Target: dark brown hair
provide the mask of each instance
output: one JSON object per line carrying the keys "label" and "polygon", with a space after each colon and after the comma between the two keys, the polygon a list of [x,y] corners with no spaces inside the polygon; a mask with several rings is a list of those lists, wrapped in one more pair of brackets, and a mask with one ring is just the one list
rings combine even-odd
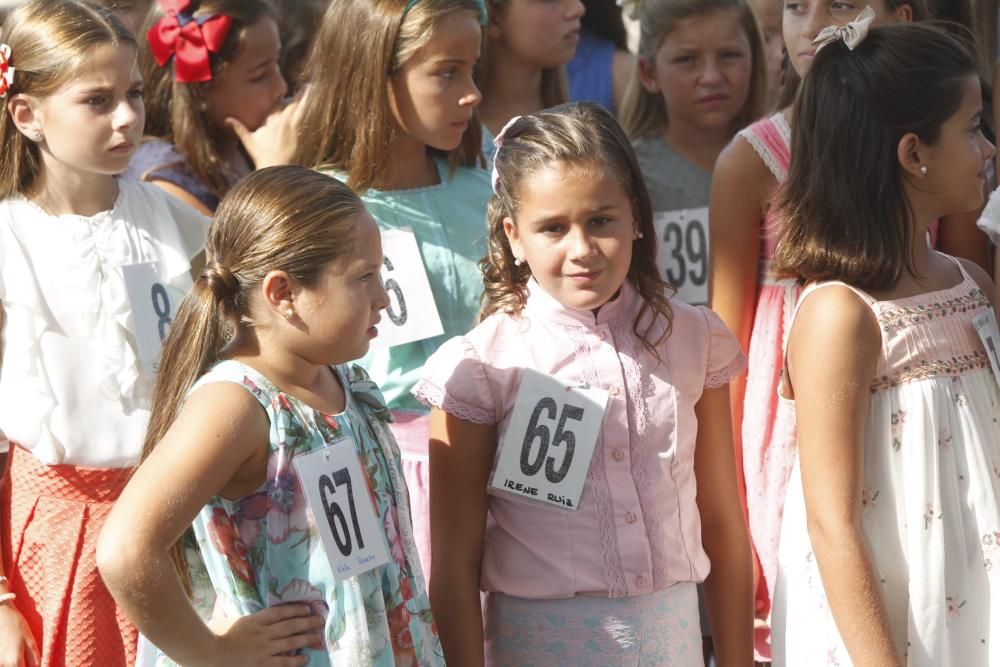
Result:
{"label": "dark brown hair", "polygon": [[[399,131],[390,104],[391,80],[415,52],[432,37],[435,27],[443,17],[457,11],[482,12],[477,0],[420,0],[406,12],[406,0],[334,0],[326,11],[307,64],[310,104],[303,117],[301,134],[311,139],[300,143],[296,163],[310,166],[331,168],[346,174],[347,183],[359,193],[378,186],[388,168],[393,133]],[[460,145],[450,155],[453,170],[457,165],[474,166],[480,163],[482,136],[478,114],[475,110]]]}
{"label": "dark brown hair", "polygon": [[[161,68],[154,58],[145,35],[155,22],[164,16],[158,2],[148,15],[142,34],[139,62],[145,85],[146,119],[145,134],[169,141],[183,157],[187,167],[196,178],[205,184],[219,197],[223,196],[237,177],[219,151],[229,130],[215,125],[205,112],[206,106],[204,93],[214,82],[184,83],[175,81],[173,59]],[[272,16],[269,5],[262,0],[196,0],[193,4],[195,17],[223,14],[232,18],[232,26],[219,52],[210,54],[210,63],[214,81],[245,47],[247,30],[263,18]]]}
{"label": "dark brown hair", "polygon": [[[801,82],[801,78],[791,64],[786,51],[783,66],[782,86],[777,106],[778,111],[790,106],[794,101]],[[913,22],[923,21],[932,18],[932,14],[929,9],[926,0],[882,0],[884,7],[892,12],[904,5],[910,6]]]}
{"label": "dark brown hair", "polygon": [[[485,289],[479,320],[497,311],[519,313],[525,307],[530,269],[527,265],[516,265],[503,225],[505,217],[517,221],[520,185],[539,170],[554,164],[569,164],[609,174],[630,198],[637,227],[643,236],[632,243],[632,258],[627,277],[645,300],[632,327],[649,350],[658,356],[655,347],[669,335],[672,315],[668,294],[672,289],[662,278],[656,264],[656,240],[651,203],[634,151],[624,132],[609,111],[595,103],[571,103],[521,117],[506,130],[502,146],[495,155],[495,168],[498,176],[494,194],[489,202],[487,214],[488,236],[487,254],[480,263]],[[652,341],[646,337],[653,330],[658,316],[662,316],[668,324],[662,337]],[[647,314],[649,322],[643,327],[641,323]]]}
{"label": "dark brown hair", "polygon": [[795,104],[789,175],[777,202],[785,215],[775,253],[774,270],[777,276],[796,278],[804,282],[840,280],[865,290],[884,290],[893,287],[904,272],[915,273],[911,251],[914,240],[913,211],[903,189],[903,173],[896,151],[903,136],[912,133],[928,146],[939,141],[941,125],[960,107],[963,87],[977,72],[975,59],[967,44],[946,32],[926,24],[898,24],[872,28],[865,40],[853,52],[840,40],[819,50]]}
{"label": "dark brown hair", "polygon": [[[10,65],[16,69],[13,81],[3,102],[18,94],[44,98],[56,92],[83,69],[91,65],[90,56],[95,48],[103,45],[137,47],[132,35],[110,10],[86,0],[32,0],[9,14],[0,31],[0,41],[11,48]],[[37,177],[42,165],[39,146],[18,131],[5,103],[0,112],[0,200],[25,192]]]}
{"label": "dark brown hair", "polygon": [[[357,215],[366,210],[357,195],[338,180],[304,167],[283,166],[260,169],[238,182],[220,203],[209,233],[206,249],[210,261],[181,303],[162,350],[143,452],[144,460],[167,433],[193,384],[219,359],[228,333],[235,327],[253,325],[256,305],[254,296],[267,272],[282,269],[305,287],[316,285],[327,266],[353,252]],[[170,551],[182,580],[189,585],[181,540]]]}

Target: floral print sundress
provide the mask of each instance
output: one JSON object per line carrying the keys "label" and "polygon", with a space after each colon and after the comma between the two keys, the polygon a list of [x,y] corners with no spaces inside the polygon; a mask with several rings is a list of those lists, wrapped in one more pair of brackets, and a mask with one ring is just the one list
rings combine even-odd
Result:
{"label": "floral print sundress", "polygon": [[[953,288],[882,302],[859,290],[853,290],[873,311],[882,333],[882,351],[876,374],[871,380],[864,435],[863,482],[859,490],[862,530],[880,587],[896,649],[909,667],[1000,667],[1000,393],[986,351],[972,320],[992,308],[988,298],[959,264],[963,279]],[[772,628],[775,667],[848,666],[852,663],[835,623],[809,539],[800,470],[796,461],[787,496],[781,535]],[[821,283],[807,289],[802,298],[815,289],[832,283]]]}
{"label": "floral print sundress", "polygon": [[[255,493],[235,502],[216,496],[201,512],[192,526],[221,610],[230,615],[244,615],[287,602],[306,603],[326,618],[325,642],[304,650],[309,666],[438,667],[444,661],[413,539],[406,488],[401,472],[398,448],[386,424],[392,418],[377,387],[358,365],[333,367],[348,397],[345,411],[338,415],[326,415],[283,393],[257,371],[238,361],[228,360],[216,364],[191,390],[215,381],[239,384],[258,400],[270,419],[269,458],[266,483]],[[345,436],[354,443],[377,513],[383,525],[390,555],[390,563],[341,582],[336,581],[292,464],[293,458],[320,449]]]}

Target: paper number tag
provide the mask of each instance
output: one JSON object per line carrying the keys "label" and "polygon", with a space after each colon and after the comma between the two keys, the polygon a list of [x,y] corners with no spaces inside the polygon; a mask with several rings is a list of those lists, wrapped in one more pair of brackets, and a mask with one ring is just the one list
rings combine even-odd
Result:
{"label": "paper number tag", "polygon": [[516,401],[501,441],[497,459],[490,481],[491,491],[552,504],[576,510],[602,425],[609,393],[602,389],[574,384],[528,369],[524,369]]}
{"label": "paper number tag", "polygon": [[368,485],[352,442],[346,438],[342,438],[319,450],[295,457],[293,462],[306,502],[312,513],[334,576],[339,582],[389,563],[389,555],[381,522],[378,518],[368,489]]}
{"label": "paper number tag", "polygon": [[382,315],[382,319],[378,327],[379,334],[372,342],[371,347],[377,349],[386,348],[434,337],[443,333],[443,328],[414,234],[405,230],[391,230],[382,232],[383,260],[382,281],[391,302]]}
{"label": "paper number tag", "polygon": [[144,372],[152,376],[157,372],[161,348],[180,303],[192,282],[189,274],[184,273],[169,279],[162,276],[159,263],[149,262],[122,266],[128,299],[132,310],[140,362]]}
{"label": "paper number tag", "polygon": [[993,309],[991,307],[973,319],[973,324],[984,345],[995,378],[1000,384],[1000,331]]}
{"label": "paper number tag", "polygon": [[677,289],[677,298],[691,305],[708,305],[709,241],[708,208],[697,208],[654,213],[654,225],[657,235],[657,264],[663,278]]}

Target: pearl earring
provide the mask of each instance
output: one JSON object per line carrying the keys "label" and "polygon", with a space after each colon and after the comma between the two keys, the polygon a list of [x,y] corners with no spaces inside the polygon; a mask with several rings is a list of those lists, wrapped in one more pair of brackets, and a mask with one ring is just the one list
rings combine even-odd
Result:
{"label": "pearl earring", "polygon": [[523,262],[522,261],[521,259],[517,258],[515,258],[514,261],[514,265],[517,266],[521,266]]}
{"label": "pearl earring", "polygon": [[637,230],[635,233],[635,239],[642,239],[644,236],[644,234],[640,231]]}
{"label": "pearl earring", "polygon": [[291,308],[289,308],[285,311],[284,316],[286,320],[290,320],[293,316],[295,311]]}
{"label": "pearl earring", "polygon": [[928,172],[928,167],[925,165],[921,165],[920,170],[923,175],[926,175]]}

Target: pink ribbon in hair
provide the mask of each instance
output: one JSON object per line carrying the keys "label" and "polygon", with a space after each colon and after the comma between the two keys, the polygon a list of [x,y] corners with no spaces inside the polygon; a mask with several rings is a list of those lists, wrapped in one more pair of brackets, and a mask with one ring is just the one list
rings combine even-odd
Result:
{"label": "pink ribbon in hair", "polygon": [[494,139],[494,145],[496,149],[494,156],[491,178],[493,191],[496,195],[499,181],[499,175],[496,166],[496,159],[504,142],[507,131],[522,117],[520,116],[515,116],[506,123]]}

